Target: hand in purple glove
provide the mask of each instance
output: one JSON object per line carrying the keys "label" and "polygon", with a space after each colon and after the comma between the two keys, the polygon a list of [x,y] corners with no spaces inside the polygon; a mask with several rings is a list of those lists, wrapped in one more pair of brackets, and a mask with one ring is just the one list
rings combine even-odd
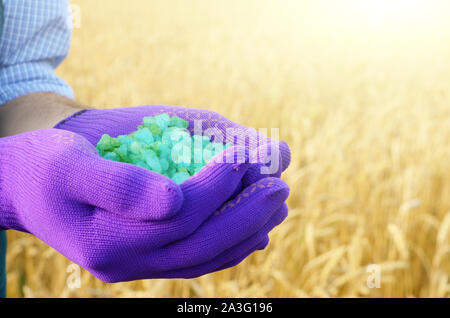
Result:
{"label": "hand in purple glove", "polygon": [[[285,202],[289,191],[287,185],[278,178],[263,178],[245,189],[231,201],[224,204],[240,185],[243,177],[252,165],[248,163],[218,163],[217,157],[196,175],[179,186],[167,178],[151,171],[132,165],[105,160],[97,154],[93,145],[83,137],[75,133],[58,129],[49,129],[31,132],[0,139],[0,229],[15,229],[33,234],[73,261],[79,264],[103,281],[113,282],[149,278],[177,277],[182,278],[193,277],[235,265],[255,250],[263,248],[268,243],[267,233],[287,216],[287,208]],[[236,156],[239,147],[231,147],[218,156]],[[88,130],[95,129],[86,124]]]}
{"label": "hand in purple glove", "polygon": [[142,124],[143,116],[153,116],[163,113],[167,113],[171,116],[175,115],[188,121],[191,133],[214,136],[213,139],[221,138],[220,142],[227,142],[234,145],[239,145],[249,150],[250,154],[250,162],[255,163],[244,176],[242,187],[245,187],[257,181],[261,178],[270,176],[279,177],[288,166],[290,162],[290,153],[288,145],[284,142],[278,142],[260,134],[253,129],[234,123],[218,113],[206,110],[173,106],[157,105],[142,106],[114,109],[86,109],[78,112],[54,127],[71,131],[81,135],[94,145],[99,141],[102,135],[106,133],[113,137],[130,133],[136,130],[138,125]]}

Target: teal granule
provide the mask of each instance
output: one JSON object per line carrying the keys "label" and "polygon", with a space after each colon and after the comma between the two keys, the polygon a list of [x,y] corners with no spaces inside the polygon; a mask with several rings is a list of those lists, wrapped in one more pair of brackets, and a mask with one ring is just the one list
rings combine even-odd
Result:
{"label": "teal granule", "polygon": [[230,146],[227,144],[212,142],[208,136],[195,135],[191,136],[188,130],[189,124],[188,122],[176,116],[171,117],[165,113],[152,117],[143,117],[143,124],[137,127],[137,130],[127,135],[120,135],[116,139],[106,134],[102,136],[96,147],[99,154],[105,159],[132,164],[154,171],[170,178],[179,185],[187,179],[201,170],[211,158]]}

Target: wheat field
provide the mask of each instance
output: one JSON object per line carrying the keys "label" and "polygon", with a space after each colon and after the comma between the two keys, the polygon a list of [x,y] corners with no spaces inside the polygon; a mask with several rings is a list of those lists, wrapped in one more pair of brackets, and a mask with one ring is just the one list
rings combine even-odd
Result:
{"label": "wheat field", "polygon": [[[199,107],[217,111],[239,123],[256,128],[280,127],[280,135],[291,147],[292,163],[282,177],[290,186],[289,217],[271,233],[269,247],[255,253],[236,267],[192,280],[148,280],[106,285],[82,269],[82,288],[70,289],[66,283],[70,261],[31,235],[9,231],[7,263],[9,297],[450,297],[450,5],[445,1],[402,1],[404,7],[380,0],[382,7],[367,0],[320,0],[314,1],[278,0],[154,0],[73,0],[80,10],[80,27],[74,30],[70,55],[57,72],[73,86],[79,103],[104,108],[149,104],[166,104]],[[370,263],[380,267],[380,288],[369,288],[367,267]]]}

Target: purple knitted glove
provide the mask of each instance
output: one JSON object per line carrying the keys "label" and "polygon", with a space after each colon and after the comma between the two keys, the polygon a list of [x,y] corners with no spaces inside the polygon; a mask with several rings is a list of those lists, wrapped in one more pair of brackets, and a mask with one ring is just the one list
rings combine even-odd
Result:
{"label": "purple knitted glove", "polygon": [[264,177],[280,177],[282,171],[286,169],[290,162],[290,151],[288,145],[284,142],[278,142],[260,134],[256,130],[234,123],[218,113],[206,110],[173,106],[155,105],[113,109],[86,109],[78,112],[56,125],[55,128],[72,131],[83,136],[95,146],[105,132],[113,137],[134,132],[142,122],[143,117],[166,113],[172,116],[175,115],[188,121],[191,133],[214,136],[213,139],[222,138],[221,142],[226,142],[246,148],[250,153],[250,162],[255,163],[244,176],[242,187],[246,187]]}
{"label": "purple knitted glove", "polygon": [[223,157],[235,156],[240,151],[239,147],[231,147],[213,159],[205,168],[179,186],[166,177],[136,166],[107,160],[100,157],[91,143],[83,137],[75,133],[59,129],[46,129],[0,139],[0,229],[15,229],[33,234],[76,263],[80,265],[105,282],[114,282],[148,278],[178,277],[183,278],[194,277],[235,265],[255,250],[264,248],[268,241],[267,234],[287,216],[287,208],[285,203],[289,190],[286,184],[278,178],[263,178],[246,188],[231,201],[226,202],[242,183],[242,178],[253,164],[245,163],[223,164]]}

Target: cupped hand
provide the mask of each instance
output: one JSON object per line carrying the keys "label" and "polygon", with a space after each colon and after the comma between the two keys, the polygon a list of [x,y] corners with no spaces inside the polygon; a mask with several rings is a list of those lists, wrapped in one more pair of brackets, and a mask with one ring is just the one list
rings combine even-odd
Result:
{"label": "cupped hand", "polygon": [[[179,186],[168,178],[151,171],[133,165],[106,160],[99,156],[91,142],[82,136],[73,132],[59,129],[46,129],[0,139],[0,228],[21,230],[33,234],[105,282],[114,282],[148,278],[160,278],[171,277],[190,278],[235,265],[255,250],[264,248],[268,241],[267,234],[287,216],[285,201],[289,192],[287,185],[277,177],[262,178],[247,187],[230,201],[230,197],[242,186],[242,179],[253,164],[246,162],[230,164],[216,156],[205,168]],[[231,147],[218,156],[235,156],[240,147]]]}
{"label": "cupped hand", "polygon": [[90,142],[95,145],[105,133],[113,137],[130,133],[136,130],[138,125],[142,124],[143,116],[154,116],[165,112],[171,116],[177,116],[189,122],[189,129],[191,133],[212,136],[214,140],[243,147],[249,151],[250,161],[257,164],[251,167],[243,180],[242,187],[246,187],[264,177],[280,177],[281,173],[290,165],[290,151],[288,145],[284,142],[271,139],[259,133],[254,129],[240,125],[213,111],[193,108],[161,105],[147,105],[134,107],[111,109],[84,109],[57,124],[55,128],[67,130],[80,134]]}

